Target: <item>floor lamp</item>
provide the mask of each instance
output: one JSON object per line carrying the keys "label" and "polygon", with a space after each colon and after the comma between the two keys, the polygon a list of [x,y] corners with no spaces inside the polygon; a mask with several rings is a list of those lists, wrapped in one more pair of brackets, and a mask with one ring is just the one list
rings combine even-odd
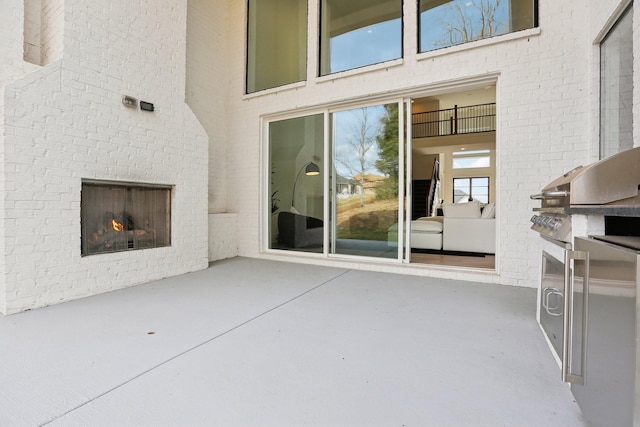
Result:
{"label": "floor lamp", "polygon": [[302,166],[302,167],[297,174],[294,183],[291,201],[291,205],[294,210],[296,208],[294,207],[295,201],[295,192],[297,183],[304,169],[306,176],[314,176],[319,175],[320,171],[318,165],[312,162],[310,162]]}

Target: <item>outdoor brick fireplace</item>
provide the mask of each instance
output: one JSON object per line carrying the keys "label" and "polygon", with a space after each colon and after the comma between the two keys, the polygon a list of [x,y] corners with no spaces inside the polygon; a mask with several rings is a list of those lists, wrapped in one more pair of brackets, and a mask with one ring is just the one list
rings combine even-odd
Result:
{"label": "outdoor brick fireplace", "polygon": [[82,182],[81,205],[81,240],[83,256],[106,253],[170,246],[171,242],[171,187],[165,185],[145,184],[105,181],[90,181],[86,180]]}

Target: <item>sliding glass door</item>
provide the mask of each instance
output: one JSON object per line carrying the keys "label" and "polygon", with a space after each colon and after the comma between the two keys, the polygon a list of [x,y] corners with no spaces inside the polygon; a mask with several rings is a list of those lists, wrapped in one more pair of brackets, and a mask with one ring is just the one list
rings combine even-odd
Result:
{"label": "sliding glass door", "polygon": [[336,254],[386,258],[398,258],[398,240],[401,236],[398,230],[400,212],[399,207],[400,145],[398,103],[387,104],[357,108],[331,113],[332,134],[331,149],[332,159],[332,226],[331,253]]}
{"label": "sliding glass door", "polygon": [[266,211],[270,213],[266,236],[268,249],[321,253],[327,256],[359,256],[402,260],[404,236],[404,159],[405,147],[404,104],[398,102],[321,113],[283,120],[275,120],[268,123],[268,177]]}
{"label": "sliding glass door", "polygon": [[319,253],[323,253],[324,229],[324,176],[325,172],[324,157],[324,113],[277,121],[269,122],[269,172],[267,192],[269,197],[267,210],[270,214],[268,248]]}

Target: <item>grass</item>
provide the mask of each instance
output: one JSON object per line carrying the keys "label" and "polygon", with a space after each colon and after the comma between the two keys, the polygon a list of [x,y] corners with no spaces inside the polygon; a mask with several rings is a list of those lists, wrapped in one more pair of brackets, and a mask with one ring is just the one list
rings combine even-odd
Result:
{"label": "grass", "polygon": [[397,214],[398,204],[397,199],[377,200],[374,194],[364,194],[364,206],[360,206],[361,202],[360,196],[354,196],[338,200],[337,205],[337,216],[338,230],[337,237],[345,239],[378,240],[387,241],[387,229],[393,224],[397,223]]}

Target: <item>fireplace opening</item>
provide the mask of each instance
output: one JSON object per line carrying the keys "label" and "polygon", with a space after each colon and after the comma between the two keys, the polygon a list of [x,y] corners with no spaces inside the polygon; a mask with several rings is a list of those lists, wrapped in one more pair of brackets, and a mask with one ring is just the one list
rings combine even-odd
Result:
{"label": "fireplace opening", "polygon": [[171,242],[171,186],[151,184],[125,183],[106,181],[83,181],[81,197],[81,255],[89,255],[170,246]]}

